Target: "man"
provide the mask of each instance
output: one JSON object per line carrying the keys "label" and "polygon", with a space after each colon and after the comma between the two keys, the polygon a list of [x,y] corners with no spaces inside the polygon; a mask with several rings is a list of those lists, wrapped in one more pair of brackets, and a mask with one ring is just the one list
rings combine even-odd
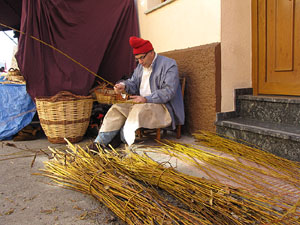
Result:
{"label": "man", "polygon": [[126,141],[128,145],[133,144],[135,139],[135,131],[140,127],[152,129],[170,127],[175,130],[176,125],[183,125],[185,114],[178,73],[178,69],[175,60],[156,54],[150,41],[132,36],[129,41],[130,44],[133,49],[133,53],[137,62],[139,63],[130,79],[117,83],[114,88],[116,93],[121,93],[126,92],[131,95],[129,103],[114,104],[109,110],[105,116],[101,127],[97,137],[94,142],[107,146],[121,130],[121,139]]}

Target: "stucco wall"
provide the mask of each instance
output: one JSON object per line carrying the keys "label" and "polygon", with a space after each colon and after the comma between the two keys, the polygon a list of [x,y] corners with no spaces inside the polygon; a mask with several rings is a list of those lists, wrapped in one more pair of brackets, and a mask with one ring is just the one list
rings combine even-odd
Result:
{"label": "stucco wall", "polygon": [[222,76],[221,83],[222,97],[221,112],[234,111],[234,89],[241,88],[248,88],[252,87],[251,72],[251,0],[222,0],[222,22],[221,43],[222,67],[221,72]]}
{"label": "stucco wall", "polygon": [[221,14],[221,0],[176,0],[158,9],[147,14],[145,14],[153,5],[149,6],[149,4],[154,1],[148,0],[137,0],[139,22],[140,28],[140,34],[142,38],[151,40],[156,51],[157,52],[163,52],[178,49],[183,49],[189,47],[193,47],[215,42],[220,42],[221,34],[221,22],[220,18]]}
{"label": "stucco wall", "polygon": [[221,56],[220,51],[220,43],[213,43],[207,45],[179,50],[172,51],[161,53],[161,54],[176,60],[180,75],[186,77],[185,98],[184,96],[186,119],[183,129],[191,133],[200,130],[206,130],[215,132],[215,127],[214,123],[216,119],[216,112],[219,111],[220,105],[220,60]]}

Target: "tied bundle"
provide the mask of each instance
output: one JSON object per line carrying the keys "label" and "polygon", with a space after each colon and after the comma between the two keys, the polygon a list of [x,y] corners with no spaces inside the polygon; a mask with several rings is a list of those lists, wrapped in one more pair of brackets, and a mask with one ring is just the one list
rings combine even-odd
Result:
{"label": "tied bundle", "polygon": [[[104,204],[116,214],[121,219],[127,223],[132,225],[153,224],[174,224],[179,225],[208,224],[212,224],[205,218],[185,210],[166,203],[154,189],[145,187],[130,177],[122,173],[110,165],[107,161],[103,161],[101,157],[87,153],[84,149],[79,146],[75,146],[69,143],[69,150],[63,154],[60,150],[51,149],[55,158],[46,163],[42,175],[49,177],[57,183],[67,188],[86,193],[91,195]],[[113,157],[112,153],[107,155]]]}
{"label": "tied bundle", "polygon": [[[204,178],[197,183],[201,183],[209,181],[215,185],[220,184],[227,186],[226,190],[229,198],[224,202],[230,202],[230,197],[239,200],[233,204],[240,207],[237,211],[233,211],[231,206],[230,211],[244,224],[252,224],[258,221],[264,224],[300,224],[300,163],[287,160],[257,149],[224,138],[208,132],[199,132],[194,135],[199,145],[184,144],[172,141],[161,142],[162,146],[148,148],[148,151],[157,154],[164,154],[168,156],[184,162],[198,171],[196,172]],[[214,198],[212,208],[217,207],[220,202],[224,201],[227,197],[218,198],[216,194],[213,194]],[[216,186],[211,186],[213,193],[219,193],[220,188],[216,188]],[[163,177],[159,182],[159,186],[163,185],[167,177]],[[169,191],[176,194],[175,187]],[[182,200],[185,201],[189,196],[185,196]],[[145,176],[143,172],[138,176]],[[222,206],[224,213],[226,206]],[[207,190],[205,195],[210,196]],[[199,203],[204,200],[198,199]],[[203,147],[206,146],[211,148]]]}
{"label": "tied bundle", "polygon": [[[300,224],[299,175],[299,164],[283,160],[279,166],[280,158],[270,155],[264,159],[266,153],[252,150],[255,157],[251,158],[249,150],[241,150],[242,146],[238,146],[234,143],[228,144],[227,140],[219,139],[215,149],[207,149],[203,146],[184,144],[169,141],[161,142],[162,146],[149,146],[134,149],[137,152],[142,151],[142,155],[135,153],[131,150],[126,152],[126,157],[122,157],[114,150],[107,152],[100,148],[96,156],[91,155],[79,147],[69,145],[70,151],[63,153],[56,150],[52,150],[55,156],[54,161],[47,162],[44,174],[60,184],[72,189],[91,194],[105,204],[123,220],[130,224],[212,224],[225,225],[280,224],[284,225]],[[207,175],[207,177],[197,177],[188,175],[175,170],[170,159],[159,163],[153,160],[150,156],[152,154],[166,155],[169,159],[174,158],[187,164]],[[148,186],[161,188],[183,203],[181,208],[171,206],[152,188],[148,188]],[[213,143],[214,136],[196,136],[208,145]],[[291,165],[293,176],[287,171]],[[147,183],[147,188],[138,182]],[[222,146],[228,146],[222,152]],[[225,152],[232,157],[225,156]],[[258,165],[254,166],[254,160]],[[235,152],[238,148],[240,153]]]}
{"label": "tied bundle", "polygon": [[[142,155],[131,153],[130,156],[123,159],[122,160],[118,157],[111,158],[106,155],[100,155],[104,158],[124,173],[136,179],[161,188],[169,193],[178,199],[193,211],[206,218],[213,224],[227,225],[264,224],[299,224],[298,219],[300,214],[295,211],[296,205],[290,205],[282,204],[283,210],[273,205],[275,201],[265,196],[260,196],[243,189],[238,189],[232,186],[222,184],[217,181],[210,181],[206,179],[187,175],[179,172],[175,170],[171,167],[167,168],[161,162],[160,164],[151,159],[146,153]],[[161,147],[152,147],[148,150],[157,153],[166,153],[165,146]],[[171,156],[176,155],[169,145],[168,151]]]}

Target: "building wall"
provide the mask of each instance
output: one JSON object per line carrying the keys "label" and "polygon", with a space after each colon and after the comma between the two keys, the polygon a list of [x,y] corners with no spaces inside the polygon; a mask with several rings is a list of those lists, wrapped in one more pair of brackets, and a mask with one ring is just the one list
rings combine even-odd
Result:
{"label": "building wall", "polygon": [[221,104],[221,112],[234,111],[234,89],[241,88],[252,88],[251,61],[251,0],[222,0],[221,15],[222,21],[221,30],[221,59],[222,63],[221,68],[221,97],[222,95]]}
{"label": "building wall", "polygon": [[159,4],[156,0],[137,0],[140,31],[141,38],[151,40],[156,52],[163,52],[178,49],[184,49],[190,47],[198,46],[221,41],[221,22],[220,18],[221,14],[221,0],[174,0],[172,1],[168,0],[169,4],[162,4],[164,6],[153,11],[149,11]]}
{"label": "building wall", "polygon": [[[251,76],[251,0],[169,0],[161,4],[159,0],[136,0],[138,8],[138,13],[140,29],[140,36],[151,41],[157,53],[164,53],[169,51],[180,50],[186,54],[186,58],[192,59],[187,55],[191,53],[187,50],[192,47],[199,47],[201,48],[214,43],[221,43],[221,57],[208,57],[212,60],[219,60],[221,64],[220,74],[221,78],[219,87],[215,82],[217,90],[213,89],[213,91],[219,91],[221,100],[219,109],[217,102],[212,102],[214,112],[225,112],[234,110],[234,89],[239,88],[247,88],[252,87]],[[194,86],[191,95],[187,98],[202,99],[209,101],[211,100]],[[200,80],[205,71],[199,70],[191,76],[198,76]],[[198,129],[203,129],[210,126],[197,124],[197,127],[190,127],[191,130]],[[207,61],[203,61],[195,59],[198,63],[205,63],[198,68],[205,68]],[[206,57],[205,53],[194,54],[194,57]],[[215,80],[219,74],[210,74]],[[188,104],[194,104],[194,101],[187,100]],[[217,61],[209,63],[217,65]],[[210,116],[209,123],[213,123]],[[197,118],[191,115],[192,117],[187,119]],[[208,114],[211,115],[211,109]],[[193,107],[189,105],[185,107]],[[193,121],[190,124],[197,122]]]}
{"label": "building wall", "polygon": [[[160,4],[160,0],[137,0],[139,22],[140,28],[140,36],[151,41],[154,47],[156,52],[160,53],[176,60],[178,65],[180,75],[184,75],[187,78],[185,96],[185,102],[186,122],[183,130],[191,133],[201,129],[206,130],[215,131],[215,127],[214,123],[216,116],[216,111],[220,109],[220,69],[220,62],[221,56],[220,52],[221,28],[221,0],[168,0],[164,3]],[[215,88],[218,87],[218,92]]]}

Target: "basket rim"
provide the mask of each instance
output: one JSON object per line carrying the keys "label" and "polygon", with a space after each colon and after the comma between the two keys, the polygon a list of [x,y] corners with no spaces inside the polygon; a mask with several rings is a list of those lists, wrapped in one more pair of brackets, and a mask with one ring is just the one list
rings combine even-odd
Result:
{"label": "basket rim", "polygon": [[74,94],[68,91],[60,91],[62,92],[58,92],[56,95],[52,96],[41,96],[35,97],[35,101],[39,101],[54,102],[70,101],[87,100],[93,100],[93,99],[92,95],[85,96],[77,95]]}

